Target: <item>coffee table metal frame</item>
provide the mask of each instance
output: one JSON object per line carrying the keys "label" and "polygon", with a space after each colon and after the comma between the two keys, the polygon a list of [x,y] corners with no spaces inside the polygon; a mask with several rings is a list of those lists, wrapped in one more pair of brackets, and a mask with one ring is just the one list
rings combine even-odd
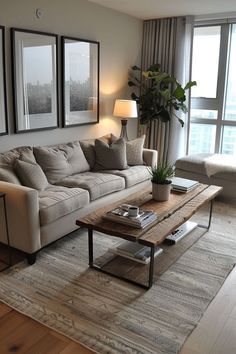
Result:
{"label": "coffee table metal frame", "polygon": [[[140,283],[135,281],[131,279],[128,279],[108,271],[102,268],[106,265],[105,263],[102,267],[94,263],[93,241],[93,229],[88,228],[88,243],[89,263],[89,267],[105,274],[110,275],[119,279],[121,279],[127,282],[138,286],[147,290],[151,288],[153,284],[154,269],[155,257],[155,246],[147,246],[145,247],[150,247],[150,259],[148,276],[148,280],[147,284]],[[212,219],[213,202],[213,198],[209,203],[210,203],[209,213],[208,224],[206,225],[198,224],[198,227],[203,228],[207,230],[210,228]]]}

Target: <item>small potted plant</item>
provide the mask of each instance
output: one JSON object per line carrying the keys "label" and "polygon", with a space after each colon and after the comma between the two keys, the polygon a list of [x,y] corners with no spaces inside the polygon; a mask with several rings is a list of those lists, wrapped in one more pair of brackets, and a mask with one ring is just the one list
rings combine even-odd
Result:
{"label": "small potted plant", "polygon": [[149,168],[149,171],[152,176],[152,195],[154,200],[161,201],[167,201],[169,198],[171,187],[172,180],[168,179],[174,176],[174,167],[168,163],[160,163],[153,167],[154,168]]}

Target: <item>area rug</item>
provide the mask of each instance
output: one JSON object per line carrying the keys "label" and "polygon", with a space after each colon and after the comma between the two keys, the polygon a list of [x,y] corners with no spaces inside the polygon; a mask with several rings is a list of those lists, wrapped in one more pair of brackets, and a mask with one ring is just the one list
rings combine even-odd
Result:
{"label": "area rug", "polygon": [[[207,232],[198,228],[174,246],[165,245],[163,254],[156,259],[155,280],[153,287],[147,291],[110,276],[88,269],[87,236],[85,231],[79,230],[58,241],[40,252],[35,265],[29,267],[25,261],[0,274],[0,299],[15,309],[85,345],[99,353],[178,353],[185,340],[195,327],[206,309],[221,287],[236,261],[236,239],[233,233],[236,226],[236,208],[217,202],[214,209],[213,224],[211,230]],[[100,258],[108,247],[113,247],[116,240],[97,233],[95,240],[96,253]],[[143,264],[135,267],[134,261],[126,265],[124,260],[127,276],[135,276],[137,280],[144,281],[146,274]],[[207,222],[207,209],[196,217],[202,222]]]}

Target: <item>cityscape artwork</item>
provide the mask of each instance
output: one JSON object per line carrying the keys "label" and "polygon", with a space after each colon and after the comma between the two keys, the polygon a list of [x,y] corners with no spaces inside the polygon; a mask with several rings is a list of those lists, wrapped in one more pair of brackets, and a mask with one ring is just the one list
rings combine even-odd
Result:
{"label": "cityscape artwork", "polygon": [[16,132],[25,132],[35,130],[50,129],[58,127],[58,110],[57,87],[57,35],[38,32],[33,32],[26,30],[12,29],[13,51],[14,79],[15,112]]}
{"label": "cityscape artwork", "polygon": [[62,37],[62,48],[63,70],[63,85],[62,89],[63,95],[63,127],[69,126],[88,124],[93,124],[98,122],[99,112],[99,43],[97,42],[65,37]]}

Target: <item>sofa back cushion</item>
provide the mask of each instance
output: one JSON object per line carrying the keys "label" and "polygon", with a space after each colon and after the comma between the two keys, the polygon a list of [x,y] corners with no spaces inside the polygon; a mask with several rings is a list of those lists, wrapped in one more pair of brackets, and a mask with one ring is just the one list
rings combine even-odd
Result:
{"label": "sofa back cushion", "polygon": [[95,144],[96,162],[94,168],[94,170],[116,170],[120,170],[128,168],[127,164],[126,153],[126,144],[124,139],[120,138],[110,145],[103,141],[98,139],[95,140]]}
{"label": "sofa back cushion", "polygon": [[80,146],[79,142],[73,142],[66,144],[62,144],[54,146],[44,147],[35,147],[33,151],[37,161],[42,168],[47,177],[49,183],[53,184],[66,177],[73,174],[89,171],[90,167],[88,163]]}
{"label": "sofa back cushion", "polygon": [[23,158],[28,160],[29,161],[36,162],[35,158],[34,157],[32,148],[27,146],[23,146],[21,147],[15,148],[6,152],[0,153],[0,180],[3,181],[16,184],[21,185],[21,183],[18,177],[15,172],[14,168],[16,160],[22,157]]}
{"label": "sofa back cushion", "polygon": [[47,188],[48,184],[47,178],[46,177],[41,167],[36,163],[25,161],[18,159],[15,163],[15,169],[18,176],[22,184],[22,185],[41,191]]}

